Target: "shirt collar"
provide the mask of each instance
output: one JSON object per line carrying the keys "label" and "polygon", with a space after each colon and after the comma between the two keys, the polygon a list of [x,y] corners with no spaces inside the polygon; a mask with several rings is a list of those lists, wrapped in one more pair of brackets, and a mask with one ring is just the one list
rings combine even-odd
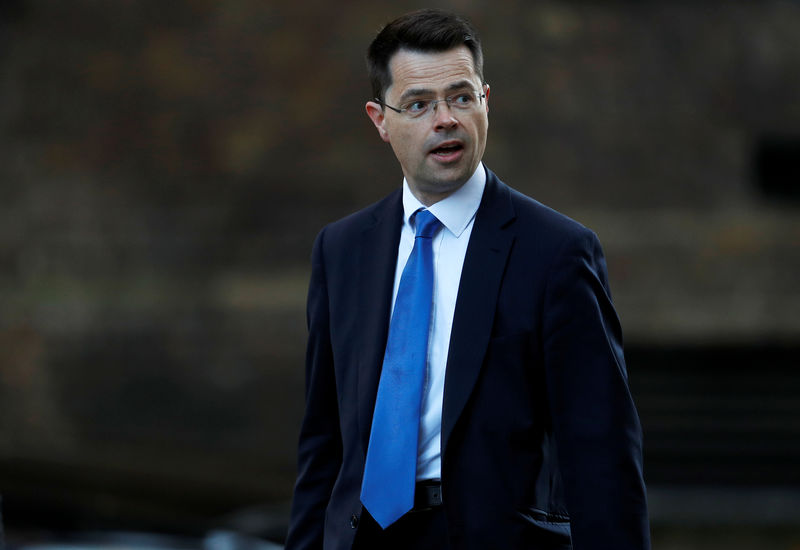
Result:
{"label": "shirt collar", "polygon": [[[471,177],[458,189],[450,195],[430,206],[428,210],[458,239],[475,215],[480,204],[486,182],[486,174],[482,161]],[[426,208],[411,192],[408,182],[404,178],[403,185],[403,192],[404,224],[410,224],[410,218],[417,210]]]}

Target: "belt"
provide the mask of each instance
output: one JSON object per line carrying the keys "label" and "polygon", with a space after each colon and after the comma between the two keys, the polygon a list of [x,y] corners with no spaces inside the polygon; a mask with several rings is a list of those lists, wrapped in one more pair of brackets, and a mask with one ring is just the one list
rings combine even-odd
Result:
{"label": "belt", "polygon": [[415,487],[414,504],[414,511],[422,511],[431,509],[442,505],[442,493],[440,480],[424,480],[416,483]]}

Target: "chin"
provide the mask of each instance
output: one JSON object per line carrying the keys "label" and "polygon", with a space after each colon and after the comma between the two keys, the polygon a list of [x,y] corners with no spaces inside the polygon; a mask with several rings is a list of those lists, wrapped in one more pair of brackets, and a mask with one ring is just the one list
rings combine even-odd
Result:
{"label": "chin", "polygon": [[468,178],[449,178],[447,179],[442,179],[430,182],[423,191],[424,192],[431,195],[442,195],[440,194],[448,195],[454,192],[462,186],[466,182]]}

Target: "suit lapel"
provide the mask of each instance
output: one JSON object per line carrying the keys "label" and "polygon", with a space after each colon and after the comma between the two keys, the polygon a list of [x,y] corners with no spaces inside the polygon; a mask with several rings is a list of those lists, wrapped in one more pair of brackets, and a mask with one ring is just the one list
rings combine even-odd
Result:
{"label": "suit lapel", "polygon": [[400,190],[385,199],[374,212],[374,223],[364,229],[359,245],[356,265],[359,293],[357,304],[357,313],[361,329],[357,345],[359,362],[358,366],[359,424],[364,453],[367,449],[374,407],[388,332],[394,279],[403,213]]}
{"label": "suit lapel", "polygon": [[443,405],[441,447],[444,455],[451,434],[478,377],[492,329],[498,294],[508,257],[514,238],[510,223],[515,217],[508,190],[491,171],[487,170],[487,183],[474,225],[464,262],[453,321],[445,378],[445,385]]}

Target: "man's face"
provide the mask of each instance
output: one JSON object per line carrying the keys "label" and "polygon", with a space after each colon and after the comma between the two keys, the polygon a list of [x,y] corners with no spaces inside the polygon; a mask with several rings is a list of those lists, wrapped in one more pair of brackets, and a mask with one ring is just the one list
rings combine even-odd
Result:
{"label": "man's face", "polygon": [[484,153],[488,126],[488,86],[483,86],[475,71],[471,53],[465,45],[443,52],[420,52],[401,49],[391,59],[389,67],[392,75],[392,84],[386,91],[384,102],[394,107],[404,105],[415,99],[440,100],[458,93],[472,90],[478,94],[485,93],[487,97],[470,109],[451,108],[443,100],[421,117],[414,118],[405,113],[398,113],[371,101],[367,103],[366,108],[382,139],[391,145],[412,191],[422,203],[429,205],[442,199],[461,187],[474,172]]}

